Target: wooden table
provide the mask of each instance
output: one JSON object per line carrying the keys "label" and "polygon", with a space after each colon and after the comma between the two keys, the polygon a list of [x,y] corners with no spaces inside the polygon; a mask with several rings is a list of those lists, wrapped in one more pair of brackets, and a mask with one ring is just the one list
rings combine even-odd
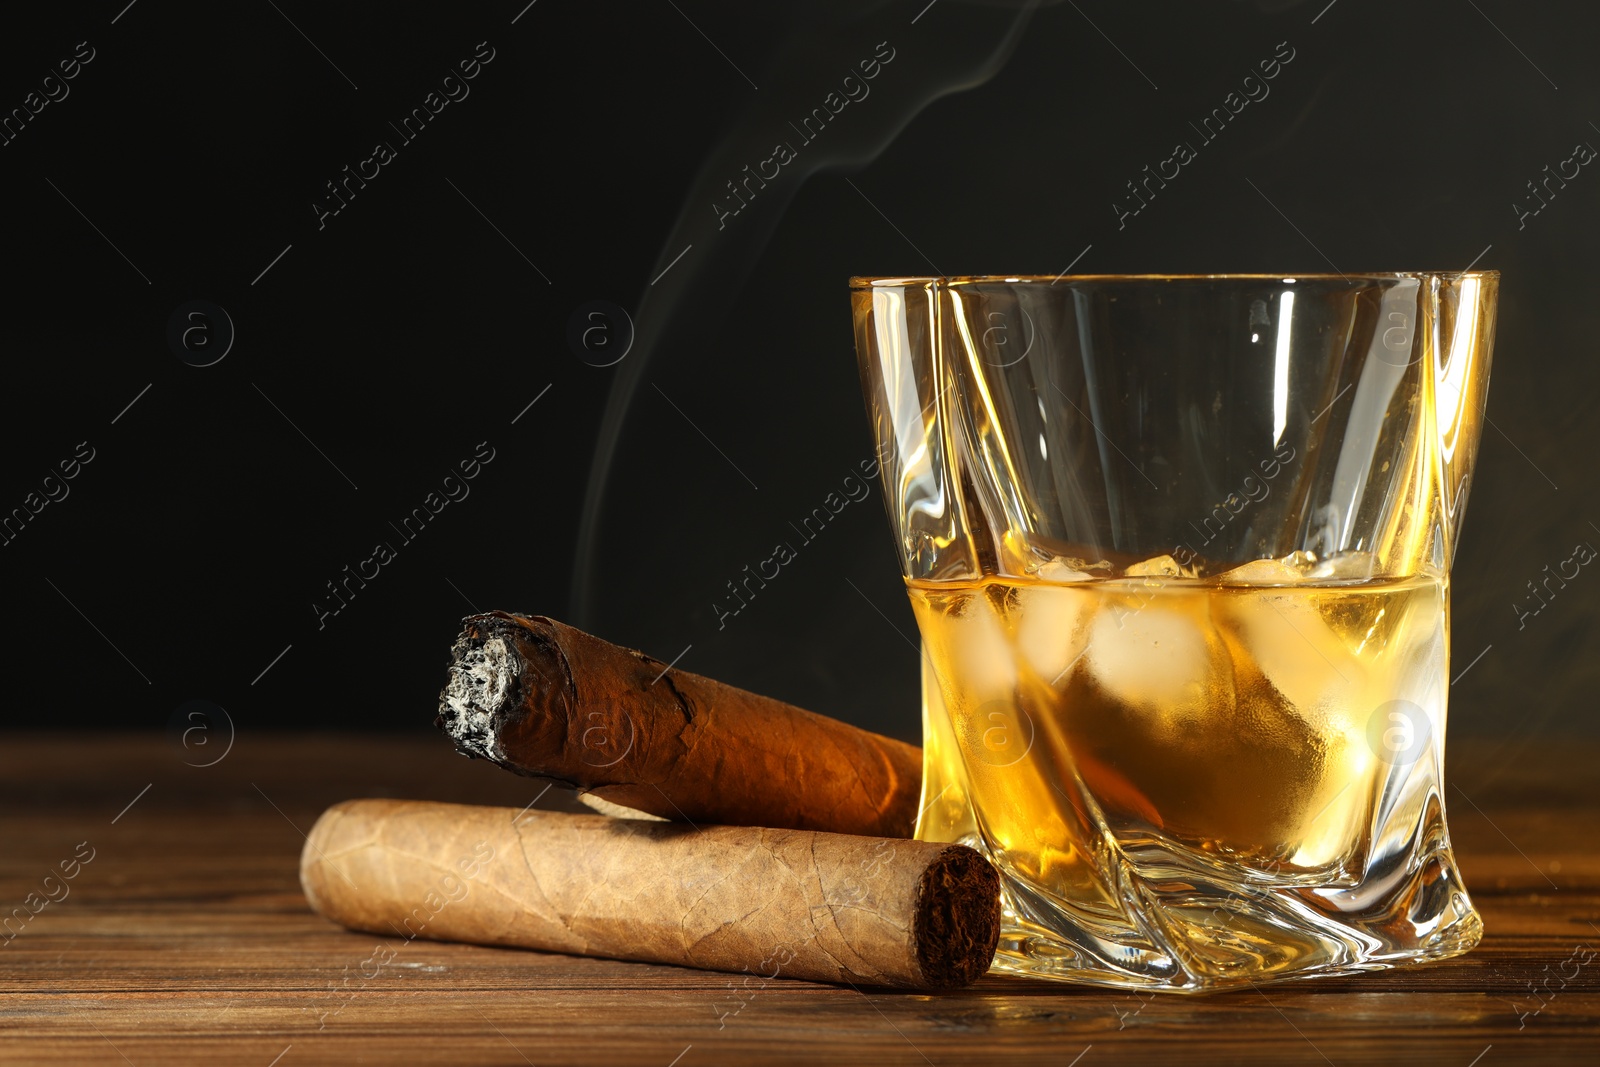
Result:
{"label": "wooden table", "polygon": [[[397,955],[381,966],[372,961],[381,939],[336,928],[307,910],[296,877],[303,832],[329,803],[374,794],[524,806],[542,786],[457,757],[441,737],[240,736],[220,763],[195,768],[222,748],[184,750],[160,738],[0,737],[0,916],[19,908],[32,917],[0,949],[0,1063],[257,1064],[380,1063],[619,1064],[684,1067],[753,1061],[839,1065],[1006,1063],[1091,1067],[1108,1063],[1437,1064],[1467,1067],[1600,1062],[1600,919],[1600,749],[1552,743],[1507,760],[1491,746],[1452,745],[1449,806],[1457,852],[1489,935],[1472,955],[1430,967],[1203,997],[1145,996],[999,978],[945,996],[854,990],[780,979],[735,995],[730,976],[667,967],[396,939]],[[64,860],[76,878],[44,884]],[[538,806],[571,804],[552,790]]]}

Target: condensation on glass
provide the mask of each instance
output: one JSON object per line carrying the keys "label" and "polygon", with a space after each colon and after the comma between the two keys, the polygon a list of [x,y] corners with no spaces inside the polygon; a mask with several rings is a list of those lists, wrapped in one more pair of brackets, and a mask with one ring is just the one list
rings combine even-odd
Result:
{"label": "condensation on glass", "polygon": [[1099,984],[1192,992],[1451,957],[1475,946],[1483,929],[1460,878],[1446,829],[1443,760],[1449,668],[1449,573],[1480,433],[1499,275],[1471,272],[1295,276],[1123,276],[853,279],[852,295],[859,360],[897,546],[922,636],[926,768],[919,838],[971,844],[1003,872],[1005,922],[996,970]]}

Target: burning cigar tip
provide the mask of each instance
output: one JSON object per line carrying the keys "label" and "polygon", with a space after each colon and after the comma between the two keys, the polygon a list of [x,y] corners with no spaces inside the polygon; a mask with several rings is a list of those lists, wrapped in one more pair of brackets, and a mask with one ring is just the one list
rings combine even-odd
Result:
{"label": "burning cigar tip", "polygon": [[502,637],[475,639],[464,632],[453,648],[448,681],[440,696],[440,708],[436,724],[455,740],[459,749],[469,754],[494,759],[493,716],[504,706],[509,691],[520,682],[511,651]]}
{"label": "burning cigar tip", "polygon": [[473,758],[484,758],[503,766],[509,766],[499,743],[500,731],[507,727],[541,686],[549,689],[551,681],[530,665],[528,652],[518,645],[537,640],[538,633],[527,624],[549,623],[547,619],[497,611],[465,617],[462,631],[452,647],[448,681],[441,693],[435,725],[451,736],[460,752]]}

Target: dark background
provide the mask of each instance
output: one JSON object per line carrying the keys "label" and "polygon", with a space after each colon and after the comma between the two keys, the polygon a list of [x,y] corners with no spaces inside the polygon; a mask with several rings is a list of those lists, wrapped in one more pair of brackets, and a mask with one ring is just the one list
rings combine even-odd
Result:
{"label": "dark background", "polygon": [[[1527,737],[1595,732],[1595,591],[1586,572],[1519,630],[1527,583],[1600,536],[1594,434],[1597,175],[1586,169],[1520,229],[1514,204],[1580,141],[1600,145],[1593,5],[1475,0],[1044,5],[669,2],[440,5],[109,2],[61,8],[0,35],[0,111],[16,107],[83,40],[96,56],[0,153],[6,259],[2,513],[19,506],[85,440],[95,458],[1,550],[8,614],[6,727],[163,730],[190,699],[222,707],[240,735],[282,728],[428,729],[460,615],[494,607],[556,615],[680,665],[911,739],[919,732],[915,639],[879,494],[849,507],[751,604],[720,628],[712,604],[869,454],[844,288],[850,274],[1287,271],[1498,268],[1504,275],[1489,417],[1456,573],[1452,732],[1505,737],[1507,759]],[[884,41],[895,58],[771,186],[719,229],[712,203]],[[1111,204],[1282,43],[1295,59],[1145,210],[1119,230]],[[226,359],[189,366],[167,341],[172,312],[195,298],[226,308],[237,333]],[[626,309],[637,333],[620,363],[568,342],[574,313],[595,299]],[[410,145],[390,129],[486,40],[495,57]],[[408,545],[391,530],[485,440],[495,459]],[[382,139],[399,154],[320,229],[313,203]],[[399,554],[322,625],[313,602],[382,540]]]}

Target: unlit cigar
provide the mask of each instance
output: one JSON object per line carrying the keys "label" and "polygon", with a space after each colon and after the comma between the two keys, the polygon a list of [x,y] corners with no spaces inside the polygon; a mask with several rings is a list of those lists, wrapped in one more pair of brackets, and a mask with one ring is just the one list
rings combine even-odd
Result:
{"label": "unlit cigar", "polygon": [[691,673],[546,618],[496,612],[468,617],[455,646],[436,724],[453,737],[459,750],[520,774],[556,779],[614,804],[672,820],[902,837],[912,834],[919,806],[921,751],[916,747]]}
{"label": "unlit cigar", "polygon": [[930,989],[954,988],[970,983],[987,970],[996,948],[1000,920],[998,875],[986,859],[966,846],[789,830],[676,824],[476,806],[372,799],[343,802],[324,813],[309,834],[301,859],[301,883],[314,910],[347,927],[409,940],[419,937],[680,965],[761,976]]}

